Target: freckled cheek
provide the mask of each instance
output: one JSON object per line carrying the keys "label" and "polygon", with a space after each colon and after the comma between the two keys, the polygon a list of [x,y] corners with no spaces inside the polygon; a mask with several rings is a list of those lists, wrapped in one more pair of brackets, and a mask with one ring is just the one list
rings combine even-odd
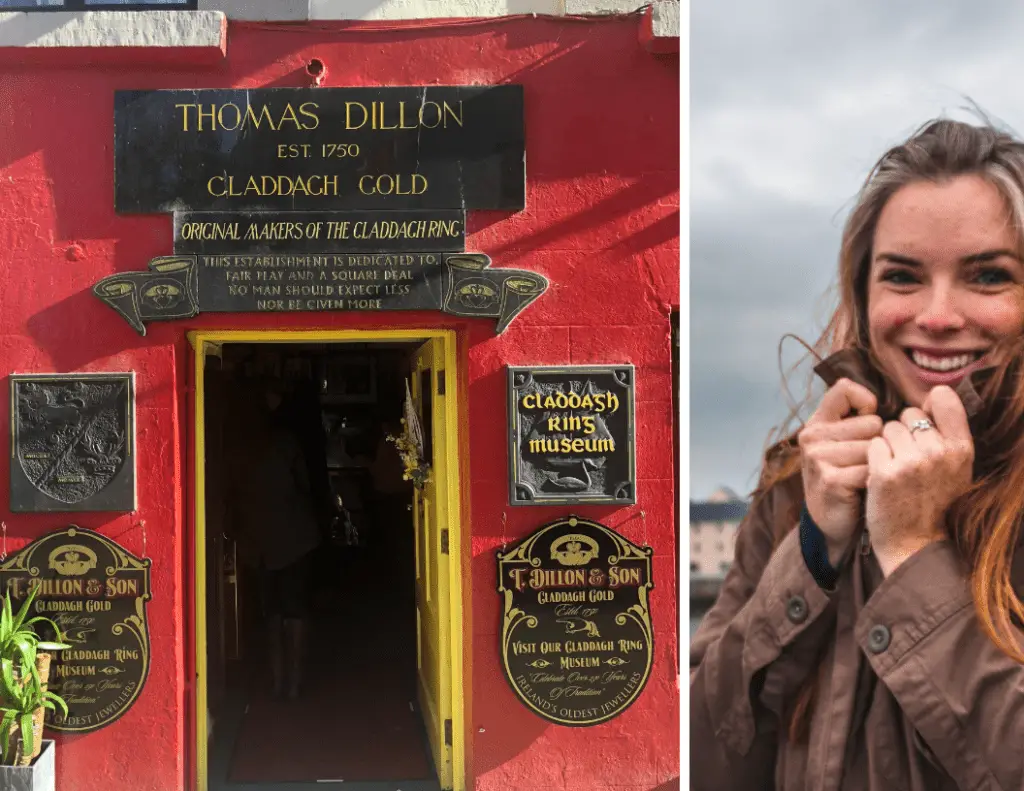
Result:
{"label": "freckled cheek", "polygon": [[971,303],[969,310],[969,319],[990,334],[997,336],[1008,336],[1020,333],[1024,327],[1024,305],[1019,296],[1004,296],[983,298]]}
{"label": "freckled cheek", "polygon": [[894,299],[888,296],[882,296],[869,303],[868,320],[870,335],[874,338],[884,337],[908,323],[914,320],[919,311],[918,307],[912,299]]}

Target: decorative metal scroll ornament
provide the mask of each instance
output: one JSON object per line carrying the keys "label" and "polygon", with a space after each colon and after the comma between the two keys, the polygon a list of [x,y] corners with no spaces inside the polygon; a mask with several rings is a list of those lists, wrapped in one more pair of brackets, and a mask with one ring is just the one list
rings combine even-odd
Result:
{"label": "decorative metal scroll ornament", "polygon": [[553,723],[569,726],[590,726],[609,721],[635,702],[649,679],[653,662],[653,631],[648,599],[653,583],[651,571],[652,548],[637,546],[603,524],[576,517],[567,517],[544,526],[506,552],[498,551],[498,592],[503,595],[504,610],[500,640],[502,667],[514,692],[530,710]]}
{"label": "decorative metal scroll ornament", "polygon": [[93,293],[123,316],[136,331],[145,336],[147,322],[190,318],[202,312],[245,312],[435,310],[462,317],[497,318],[496,332],[500,334],[515,317],[545,292],[549,281],[537,273],[514,269],[491,269],[489,256],[479,253],[404,253],[328,254],[177,255],[152,259],[147,272],[129,272],[106,277],[93,286]]}
{"label": "decorative metal scroll ornament", "polygon": [[142,335],[146,334],[145,321],[170,320],[193,317],[199,313],[198,284],[195,256],[172,256],[151,259],[148,272],[131,272],[105,277],[94,286],[93,293],[123,316],[134,329]]}
{"label": "decorative metal scroll ornament", "polygon": [[133,511],[136,504],[134,460],[134,379],[132,373],[78,373],[74,374],[14,374],[10,376],[12,426],[10,480],[10,507],[14,512]]}
{"label": "decorative metal scroll ornament", "polygon": [[[136,701],[147,678],[150,664],[150,644],[145,604],[151,599],[150,574],[151,560],[138,557],[97,532],[73,526],[43,536],[0,564],[0,588],[17,601],[25,598],[33,586],[39,590],[32,614],[50,618],[61,631],[63,640],[72,647],[54,652],[48,687],[67,701],[68,715],[56,710],[46,712],[46,726],[55,730],[82,733],[102,728],[121,717]],[[53,640],[52,628],[39,624],[42,639]]]}

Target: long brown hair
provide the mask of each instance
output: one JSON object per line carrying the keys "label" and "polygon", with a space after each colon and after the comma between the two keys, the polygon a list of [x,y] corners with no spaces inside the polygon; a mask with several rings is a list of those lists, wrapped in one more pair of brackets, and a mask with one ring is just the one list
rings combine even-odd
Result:
{"label": "long brown hair", "polygon": [[[924,125],[904,143],[891,149],[878,160],[865,181],[844,227],[839,258],[838,306],[813,348],[819,357],[843,349],[858,349],[880,372],[881,368],[870,346],[867,315],[867,295],[873,237],[883,207],[896,191],[908,184],[921,181],[942,182],[961,175],[976,174],[994,186],[1003,197],[1018,238],[1018,252],[1024,251],[1024,143],[988,125],[976,126],[949,120],[935,120]],[[977,615],[986,634],[1002,652],[1024,664],[1024,653],[1013,632],[1013,620],[1024,621],[1024,606],[1012,586],[1011,567],[1024,513],[1024,394],[1019,363],[1024,353],[1021,339],[1016,339],[999,367],[983,386],[980,394],[988,406],[998,403],[988,424],[980,424],[984,436],[975,435],[976,459],[974,480],[969,490],[951,505],[946,514],[946,531],[970,571],[970,582]],[[769,451],[759,485],[753,494],[752,512],[776,486],[798,484],[802,462],[796,442],[799,404],[776,432],[774,447]],[[817,673],[812,673],[790,709],[789,738],[795,742],[806,738],[817,685]],[[777,528],[776,543],[796,526],[796,514]],[[880,394],[880,403],[894,395],[888,382],[889,392]]]}

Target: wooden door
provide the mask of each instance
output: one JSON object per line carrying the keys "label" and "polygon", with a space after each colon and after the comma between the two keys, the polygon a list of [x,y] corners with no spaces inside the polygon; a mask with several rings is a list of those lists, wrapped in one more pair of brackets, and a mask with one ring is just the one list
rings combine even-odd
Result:
{"label": "wooden door", "polygon": [[446,487],[448,466],[445,417],[445,395],[444,348],[441,339],[432,339],[417,350],[412,361],[411,392],[423,429],[425,458],[431,466],[431,474],[423,488],[415,490],[413,506],[416,547],[416,600],[418,697],[441,787],[446,790],[452,788],[451,678],[448,533],[447,529],[448,501]]}

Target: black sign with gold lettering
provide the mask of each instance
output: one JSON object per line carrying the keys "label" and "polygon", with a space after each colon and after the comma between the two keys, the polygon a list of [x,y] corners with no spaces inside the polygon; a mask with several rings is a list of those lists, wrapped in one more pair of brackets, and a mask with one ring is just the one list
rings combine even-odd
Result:
{"label": "black sign with gold lettering", "polygon": [[171,256],[151,260],[149,272],[129,272],[106,277],[94,286],[93,293],[123,316],[143,336],[146,322],[192,317],[201,312],[275,312],[324,311],[439,310],[456,316],[496,318],[498,333],[546,290],[549,281],[537,273],[512,269],[491,269],[489,256],[477,253],[383,253],[375,254],[278,254]]}
{"label": "black sign with gold lettering", "polygon": [[[46,725],[56,731],[89,732],[110,724],[124,714],[137,699],[147,677],[150,663],[150,644],[145,604],[151,599],[150,560],[139,558],[100,534],[73,525],[40,538],[0,564],[0,589],[10,594],[15,608],[33,586],[39,588],[32,615],[44,616],[55,622],[70,648],[54,652],[48,688],[67,701],[68,717],[61,711],[47,711]],[[42,639],[53,639],[52,629],[40,625]]]}
{"label": "black sign with gold lettering", "polygon": [[115,95],[115,207],[118,212],[328,210],[375,209],[522,209],[525,204],[525,145],[522,85],[468,87],[432,86],[356,88],[293,88],[117,91]]}
{"label": "black sign with gold lettering", "polygon": [[134,377],[132,373],[76,373],[72,374],[14,374],[10,376],[12,425],[10,479],[10,508],[17,512],[133,511],[136,503],[133,411],[134,407]]}
{"label": "black sign with gold lettering", "polygon": [[460,252],[465,250],[465,211],[440,208],[428,211],[282,212],[270,213],[174,212],[174,253],[205,255],[227,254],[318,253],[328,248],[335,254],[394,252]]}
{"label": "black sign with gold lettering", "polygon": [[508,384],[510,504],[517,505],[584,504],[632,504],[636,502],[635,464],[634,368],[631,364],[608,366],[508,367]]}
{"label": "black sign with gold lettering", "polygon": [[500,641],[502,666],[515,694],[536,714],[559,725],[588,726],[600,724],[622,713],[637,699],[649,678],[653,661],[653,631],[649,608],[649,593],[653,587],[650,547],[639,547],[605,526],[582,518],[568,517],[547,525],[504,552],[498,551],[498,592],[503,595],[504,607]]}

